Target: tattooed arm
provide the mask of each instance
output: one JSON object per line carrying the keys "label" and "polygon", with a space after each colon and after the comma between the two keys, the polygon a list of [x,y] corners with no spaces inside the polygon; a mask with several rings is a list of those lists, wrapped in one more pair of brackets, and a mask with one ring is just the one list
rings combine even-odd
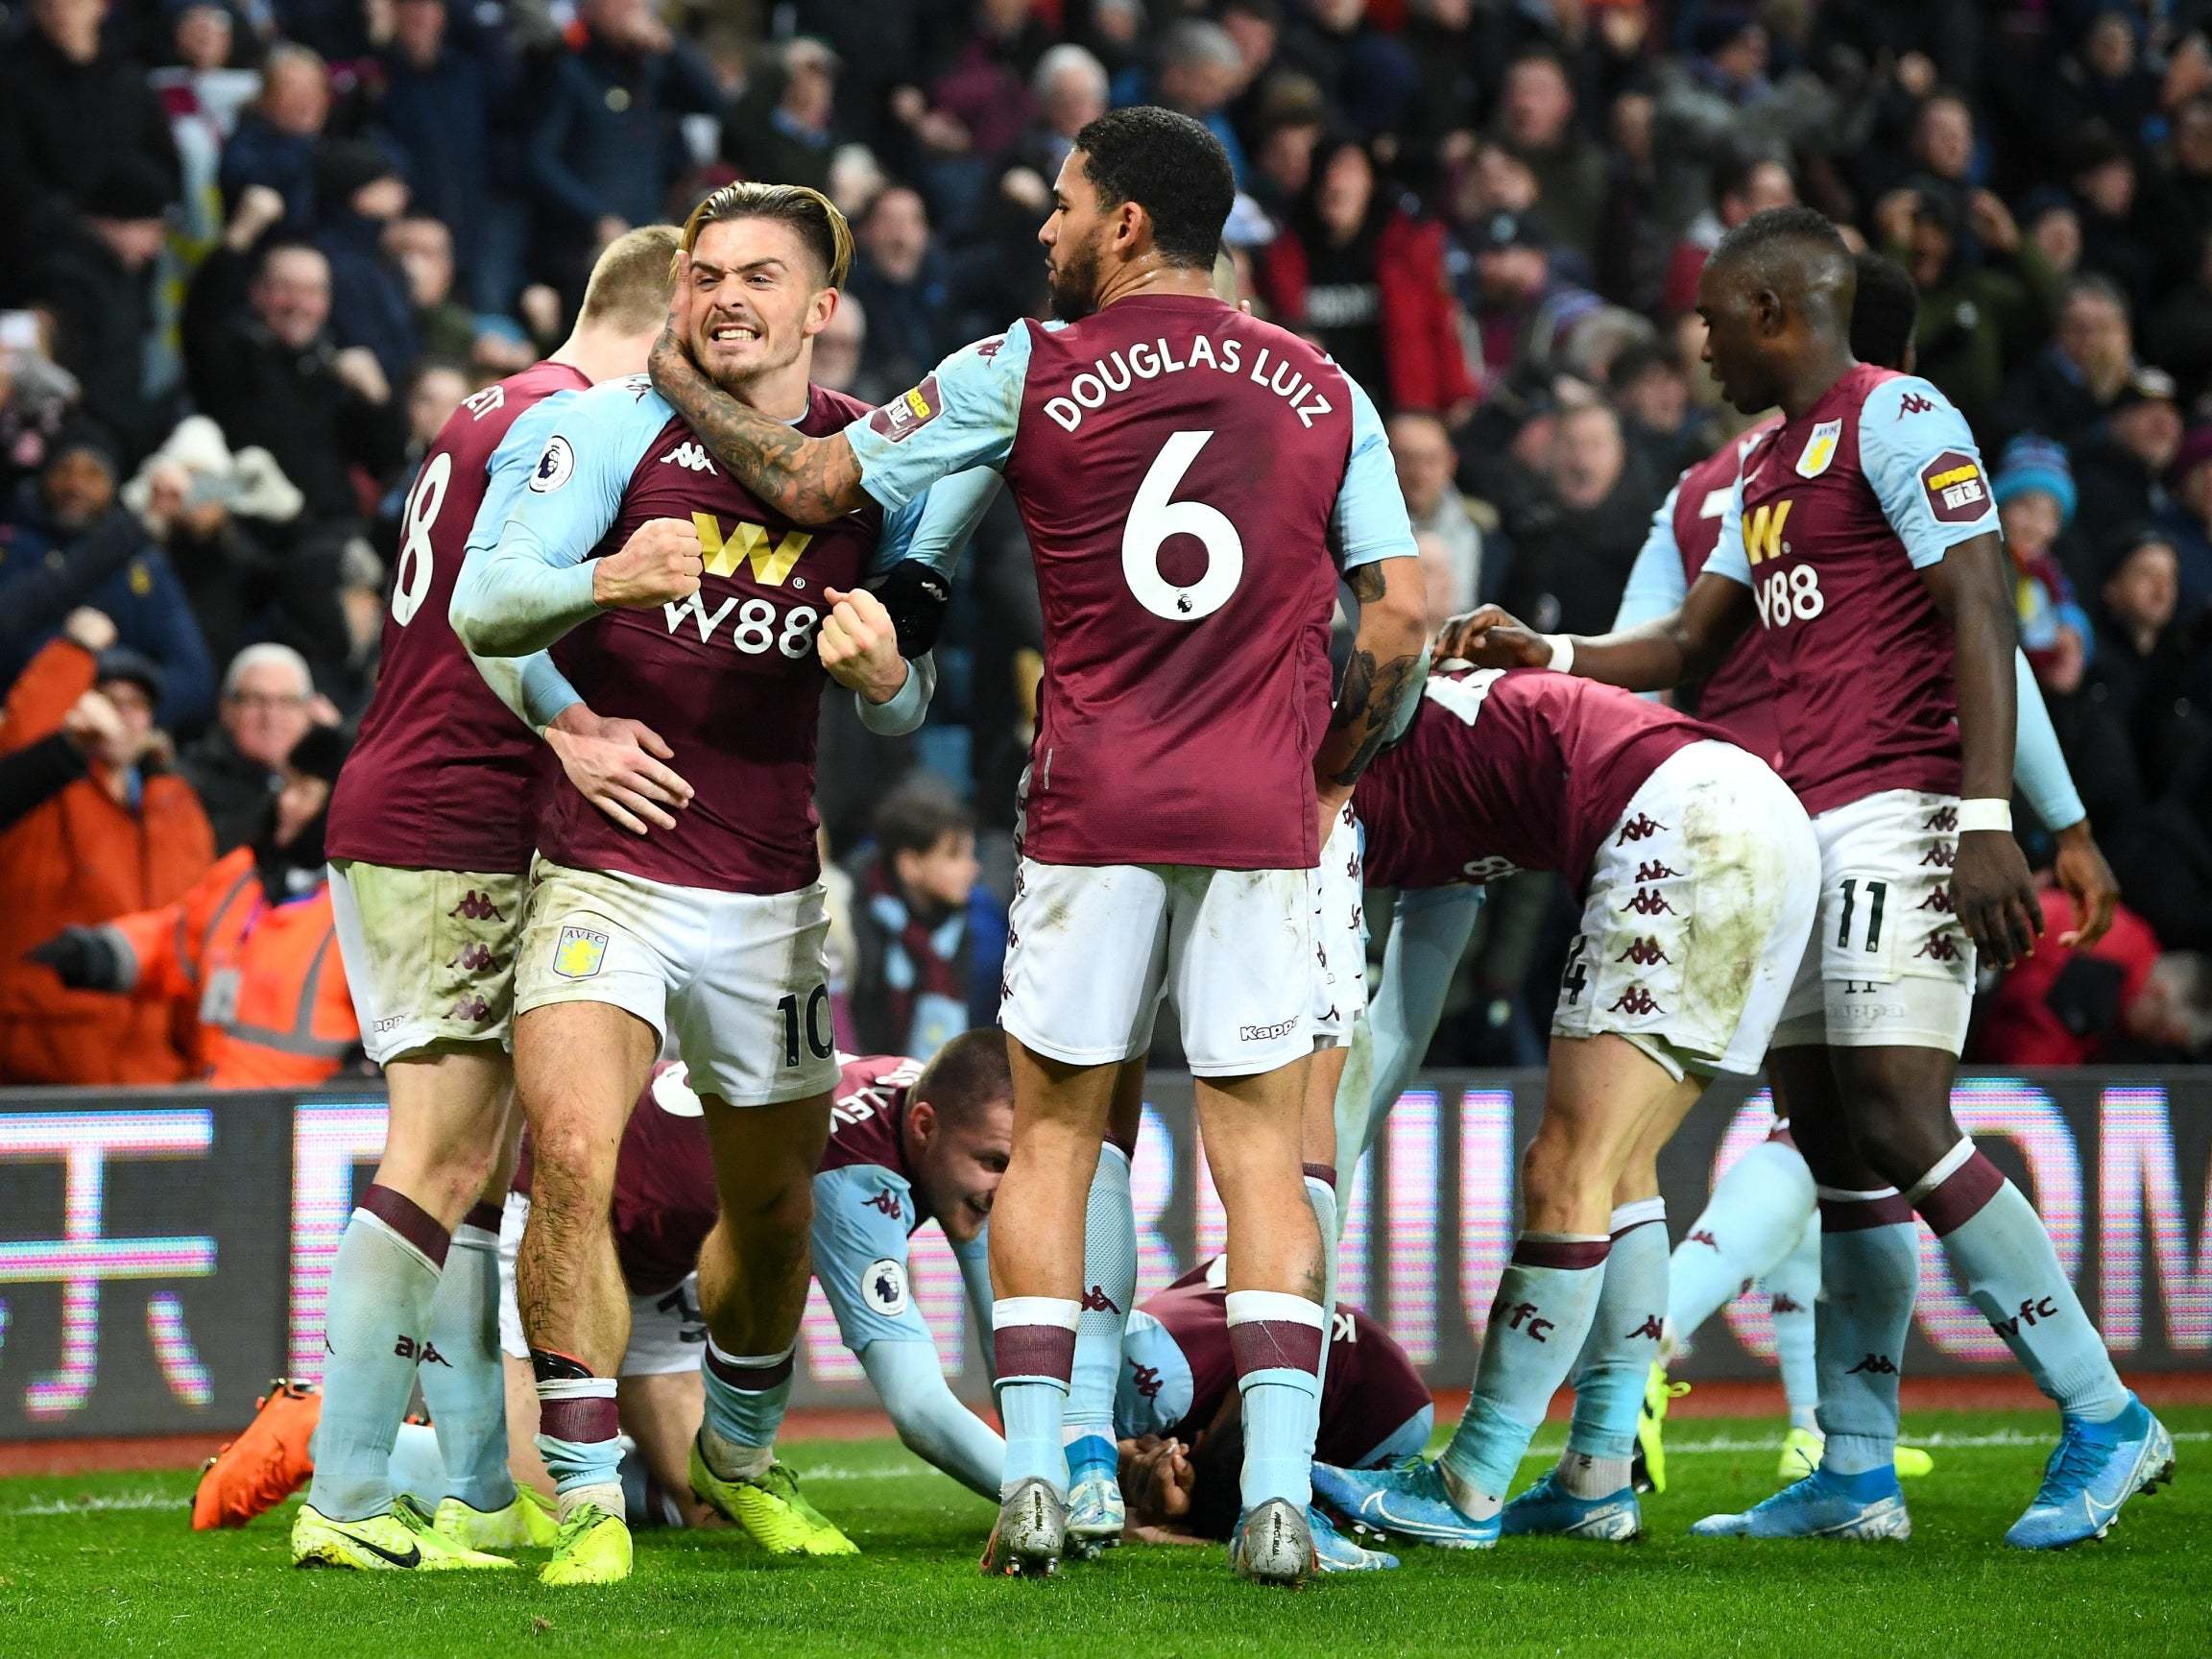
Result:
{"label": "tattooed arm", "polygon": [[1328,731],[1314,763],[1323,834],[1351,795],[1354,784],[1397,726],[1403,700],[1419,695],[1421,653],[1425,642],[1425,598],[1422,573],[1416,557],[1392,557],[1355,566],[1346,576],[1360,606],[1358,627]]}
{"label": "tattooed arm", "polygon": [[648,363],[655,388],[686,422],[712,458],[767,505],[798,524],[826,524],[869,502],[857,460],[844,433],[815,439],[737,400],[697,369],[672,328],[664,328]]}

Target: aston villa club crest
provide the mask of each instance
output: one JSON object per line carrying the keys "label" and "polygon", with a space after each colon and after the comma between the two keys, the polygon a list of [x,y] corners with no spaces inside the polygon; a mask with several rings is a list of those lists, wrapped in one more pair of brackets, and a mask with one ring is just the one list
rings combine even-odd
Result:
{"label": "aston villa club crest", "polygon": [[588,978],[597,974],[601,968],[610,940],[606,933],[574,926],[565,926],[561,930],[555,950],[553,972],[560,976],[572,979]]}
{"label": "aston villa club crest", "polygon": [[1796,464],[1796,472],[1808,480],[1821,475],[1829,467],[1839,446],[1842,421],[1839,419],[1816,423]]}

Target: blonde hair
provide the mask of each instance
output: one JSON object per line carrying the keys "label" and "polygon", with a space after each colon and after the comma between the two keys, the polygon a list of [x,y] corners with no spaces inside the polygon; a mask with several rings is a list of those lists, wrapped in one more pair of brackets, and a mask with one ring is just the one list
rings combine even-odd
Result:
{"label": "blonde hair", "polygon": [[814,254],[827,276],[826,286],[841,289],[848,276],[854,248],[847,217],[820,191],[801,185],[740,181],[722,186],[702,200],[685,222],[681,236],[681,251],[690,252],[709,223],[745,219],[767,219],[789,226]]}
{"label": "blonde hair", "polygon": [[607,327],[625,334],[641,333],[663,321],[674,284],[673,267],[681,234],[673,225],[655,225],[633,229],[612,241],[593,264],[579,315],[579,323]]}

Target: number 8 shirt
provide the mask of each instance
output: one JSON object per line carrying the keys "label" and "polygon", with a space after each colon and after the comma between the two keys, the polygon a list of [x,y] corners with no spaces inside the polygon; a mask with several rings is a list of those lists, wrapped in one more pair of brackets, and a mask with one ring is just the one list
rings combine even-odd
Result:
{"label": "number 8 shirt", "polygon": [[998,469],[1013,492],[1034,556],[1044,621],[1045,669],[1025,802],[1023,859],[1010,946],[1004,1022],[1032,1048],[1078,1065],[1141,1053],[1161,994],[1175,995],[1193,1070],[1220,1075],[1269,1070],[1310,1049],[1310,904],[1305,878],[1320,856],[1312,768],[1328,708],[1327,640],[1338,569],[1415,552],[1380,419],[1363,394],[1313,346],[1208,296],[1135,295],[1067,326],[1025,322],[952,355],[916,388],[846,430],[869,493],[892,508],[933,480],[973,465]]}
{"label": "number 8 shirt", "polygon": [[1917,573],[1940,562],[1951,547],[1999,528],[1993,494],[1966,421],[1927,380],[1862,364],[1841,377],[1810,410],[1765,434],[1748,448],[1707,570],[1752,589],[1779,729],[1782,773],[1814,821],[1824,857],[1821,924],[1774,1043],[1960,1047],[1970,1005],[1973,950],[1953,921],[1948,888],[1960,769],[1952,630]]}

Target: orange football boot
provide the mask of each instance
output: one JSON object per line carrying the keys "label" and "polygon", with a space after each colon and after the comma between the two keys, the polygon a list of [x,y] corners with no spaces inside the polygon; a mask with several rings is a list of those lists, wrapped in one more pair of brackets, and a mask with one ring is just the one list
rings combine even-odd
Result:
{"label": "orange football boot", "polygon": [[194,1493],[192,1523],[194,1530],[242,1527],[256,1516],[272,1509],[306,1483],[314,1471],[309,1442],[320,1417],[320,1394],[314,1385],[277,1378],[256,1404],[256,1415],[237,1439],[224,1446],[205,1467]]}

